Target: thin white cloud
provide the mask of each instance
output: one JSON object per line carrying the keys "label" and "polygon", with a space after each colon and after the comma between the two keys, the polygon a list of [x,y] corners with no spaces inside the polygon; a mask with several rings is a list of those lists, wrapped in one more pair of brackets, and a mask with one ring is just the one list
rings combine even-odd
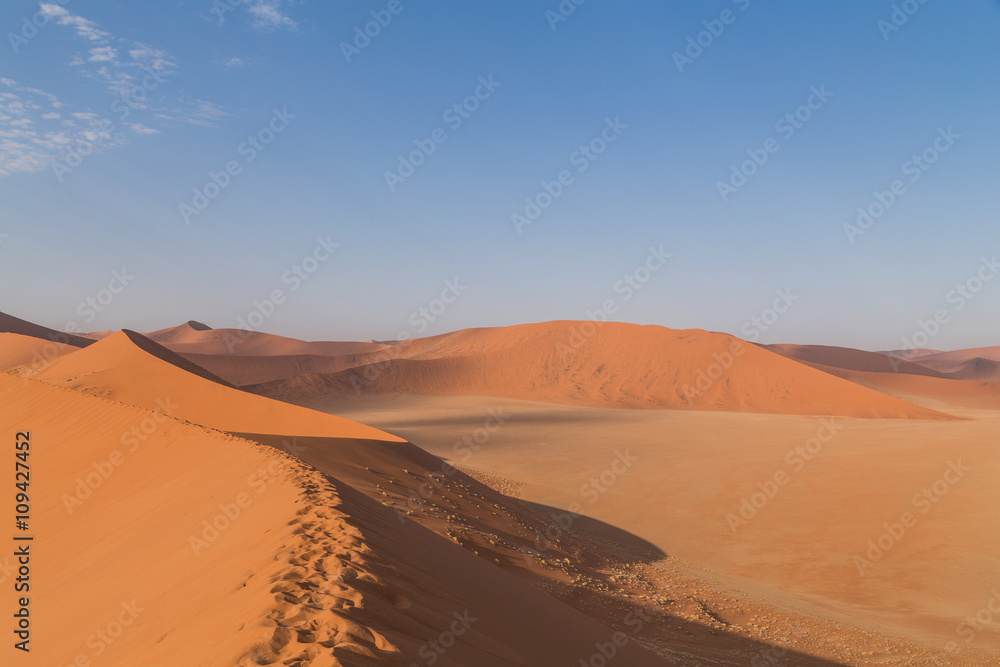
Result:
{"label": "thin white cloud", "polygon": [[244,66],[247,62],[242,59],[243,58],[233,57],[223,62],[224,67],[229,68],[236,68]]}
{"label": "thin white cloud", "polygon": [[88,62],[117,62],[118,54],[114,47],[108,46],[90,48]]}
{"label": "thin white cloud", "polygon": [[295,30],[299,24],[284,13],[282,7],[285,3],[281,0],[254,0],[248,4],[248,10],[251,16],[251,26],[259,31],[266,32],[282,29]]}
{"label": "thin white cloud", "polygon": [[[0,177],[15,173],[39,171],[68,160],[77,151],[87,154],[123,144],[130,138],[158,134],[160,130],[147,120],[157,118],[193,125],[212,127],[231,115],[216,103],[182,95],[167,86],[177,69],[176,61],[170,54],[149,44],[117,37],[104,30],[95,22],[75,14],[57,4],[42,2],[41,10],[54,24],[68,27],[74,36],[82,41],[80,53],[71,54],[70,66],[84,78],[97,83],[114,97],[95,113],[85,106],[68,107],[54,95],[41,89],[23,86],[12,78],[0,77]],[[279,26],[289,27],[279,14],[264,14],[260,20]]]}
{"label": "thin white cloud", "polygon": [[128,125],[132,131],[137,134],[149,135],[154,134],[158,134],[159,130],[147,127],[137,123],[132,123]]}
{"label": "thin white cloud", "polygon": [[64,8],[55,4],[41,3],[40,8],[42,13],[54,20],[57,24],[71,26],[79,36],[90,41],[98,42],[107,40],[110,36],[107,32],[99,29],[96,23],[77,15],[73,14]]}
{"label": "thin white cloud", "polygon": [[117,140],[101,127],[102,119],[96,114],[88,112],[75,112],[71,114],[72,118],[61,119],[61,114],[47,110],[63,106],[56,96],[37,88],[25,87],[10,79],[2,79],[1,82],[10,92],[0,93],[0,177],[15,173],[33,172],[45,169],[66,147],[81,141],[99,142],[101,146],[115,144]]}

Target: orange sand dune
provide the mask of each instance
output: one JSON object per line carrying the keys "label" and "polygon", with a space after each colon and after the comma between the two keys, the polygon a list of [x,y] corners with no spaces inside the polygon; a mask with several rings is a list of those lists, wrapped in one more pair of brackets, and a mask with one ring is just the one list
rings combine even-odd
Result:
{"label": "orange sand dune", "polygon": [[0,312],[0,333],[12,333],[76,347],[85,347],[90,345],[93,341],[83,337],[58,331],[20,319]]}
{"label": "orange sand dune", "polygon": [[950,374],[959,379],[1000,381],[1000,346],[993,346],[930,354],[912,358],[914,363],[942,372]]}
{"label": "orange sand dune", "polygon": [[807,363],[863,372],[900,373],[933,377],[947,377],[945,374],[898,357],[892,357],[882,353],[877,353],[842,347],[814,345],[773,344],[761,346],[771,351],[786,357]]}
{"label": "orange sand dune", "polygon": [[239,355],[182,353],[184,357],[236,386],[250,385],[296,377],[301,375],[333,373],[366,364],[368,360],[368,355],[351,354],[340,356],[329,356],[316,354],[264,355]]}
{"label": "orange sand dune", "polygon": [[0,333],[0,370],[5,370],[26,364],[38,363],[78,350],[78,347],[54,342],[45,343],[34,337],[13,333]]}
{"label": "orange sand dune", "polygon": [[174,351],[183,354],[255,356],[260,355],[308,355],[339,356],[370,353],[386,348],[386,344],[367,342],[309,342],[265,333],[234,329],[211,329],[197,322],[189,322],[180,326],[162,330],[147,335],[154,340],[158,340]]}
{"label": "orange sand dune", "polygon": [[938,353],[942,351],[925,348],[912,348],[914,349],[877,351],[877,353],[898,358],[911,360],[917,357]]}
{"label": "orange sand dune", "polygon": [[134,332],[122,331],[105,338],[86,348],[60,358],[39,374],[37,378],[62,386],[82,390],[151,409],[169,409],[169,415],[221,430],[280,434],[292,436],[328,436],[391,440],[400,440],[379,430],[333,416],[271,400],[233,388],[206,371],[156,343]]}
{"label": "orange sand dune", "polygon": [[439,395],[482,395],[600,407],[663,408],[886,418],[949,419],[947,415],[920,407],[843,380],[725,334],[616,323],[552,322],[501,328],[475,329],[406,342],[370,356],[367,365],[331,374],[314,374],[251,386],[252,391],[298,402],[325,395],[351,396],[366,393],[405,393]]}
{"label": "orange sand dune", "polygon": [[205,331],[211,331],[211,326],[192,320],[180,325],[160,330],[146,334],[149,339],[162,344],[173,343],[182,343],[192,338],[197,338],[197,333]]}
{"label": "orange sand dune", "polygon": [[[39,382],[0,374],[0,400],[7,416],[0,437],[14,443],[16,430],[30,431],[30,464],[43,472],[47,492],[34,495],[31,607],[34,619],[31,657],[40,664],[134,666],[302,664],[317,667],[430,664],[492,667],[570,665],[595,654],[595,643],[611,641],[613,630],[533,588],[505,571],[396,513],[345,483],[270,447],[141,409]],[[617,649],[617,663],[643,667],[667,664],[632,641]],[[334,460],[336,450],[321,441],[310,444],[331,470],[362,466]],[[0,650],[0,663],[17,664],[10,642]],[[14,596],[6,596],[2,608],[9,619],[14,615]],[[361,455],[366,445],[352,440],[346,454]],[[409,474],[383,463],[394,477]],[[414,463],[413,474],[426,474]]]}
{"label": "orange sand dune", "polygon": [[846,369],[814,363],[809,363],[814,368],[901,399],[931,408],[946,411],[953,408],[969,408],[995,410],[1000,409],[1000,382],[986,382],[978,380],[945,379],[927,376],[888,372],[869,372]]}

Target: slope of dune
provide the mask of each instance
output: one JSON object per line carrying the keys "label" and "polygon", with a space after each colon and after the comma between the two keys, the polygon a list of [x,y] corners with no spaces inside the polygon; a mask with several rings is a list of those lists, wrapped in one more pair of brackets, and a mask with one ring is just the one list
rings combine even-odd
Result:
{"label": "slope of dune", "polygon": [[182,343],[193,338],[196,339],[198,332],[211,331],[211,327],[196,321],[192,320],[177,326],[162,329],[145,335],[149,339],[162,344],[173,343]]}
{"label": "slope of dune", "polygon": [[[141,409],[30,380],[0,374],[0,402],[14,421],[30,429],[31,463],[45,471],[45,482],[54,492],[38,494],[32,517],[35,541],[46,546],[34,553],[34,612],[47,622],[36,624],[31,654],[40,664],[165,665],[292,665],[318,667],[426,664],[493,667],[571,664],[595,652],[595,642],[614,636],[614,630],[550,597],[450,541],[414,523],[335,478],[276,449]],[[617,648],[618,662],[639,667],[667,664],[633,641]],[[133,448],[124,437],[146,422],[156,423]],[[2,437],[14,442],[14,427],[4,423]],[[3,610],[13,616],[13,597],[6,597]],[[327,459],[330,469],[350,465]],[[354,442],[354,452],[363,453],[365,444]]]}
{"label": "slope of dune", "polygon": [[885,354],[834,346],[779,344],[761,346],[771,351],[791,359],[812,364],[821,364],[825,366],[857,371],[883,373],[891,372],[934,377],[945,377],[945,374],[898,357],[892,357]]}
{"label": "slope of dune", "polygon": [[949,419],[947,415],[913,405],[822,372],[726,334],[614,323],[596,326],[588,322],[549,322],[511,327],[469,330],[403,343],[370,356],[366,365],[330,374],[314,374],[249,386],[251,391],[297,402],[328,395],[348,396],[375,393],[405,393],[439,395],[482,395],[602,407],[689,409],[883,418]]}
{"label": "slope of dune", "polygon": [[363,354],[348,354],[340,356],[331,356],[315,354],[267,355],[236,355],[183,353],[184,357],[236,386],[248,385],[290,378],[306,374],[333,373],[355,367],[367,363],[368,356]]}
{"label": "slope of dune", "polygon": [[877,351],[876,353],[903,359],[911,360],[917,357],[939,353],[941,351],[937,350],[925,348],[913,348],[911,349],[904,349]]}
{"label": "slope of dune", "polygon": [[993,346],[937,353],[919,356],[912,359],[913,363],[945,373],[950,374],[959,379],[996,381],[1000,381],[1000,346]]}
{"label": "slope of dune", "polygon": [[94,342],[86,338],[63,332],[58,331],[20,319],[4,313],[0,313],[0,333],[12,333],[35,338],[50,342],[58,343],[75,347],[85,347]]}
{"label": "slope of dune", "polygon": [[145,337],[130,331],[122,331],[105,338],[82,350],[63,356],[38,374],[37,378],[62,386],[81,390],[151,409],[169,409],[169,415],[221,430],[280,434],[292,436],[330,436],[390,440],[399,440],[383,432],[351,421],[276,401],[235,389],[194,364]]}
{"label": "slope of dune", "polygon": [[814,363],[809,363],[812,367],[830,374],[889,395],[933,409],[945,411],[958,408],[966,408],[996,410],[1000,408],[1000,382],[954,379],[950,375],[946,378],[890,372],[871,372],[848,369]]}
{"label": "slope of dune", "polygon": [[26,364],[41,363],[62,355],[78,350],[80,348],[60,343],[52,342],[45,343],[34,337],[13,333],[0,333],[0,370],[5,370]]}
{"label": "slope of dune", "polygon": [[200,329],[189,323],[150,334],[164,339],[163,343],[174,351],[183,354],[256,356],[261,355],[309,355],[338,356],[376,352],[388,346],[384,344],[367,342],[309,342],[260,332],[237,329]]}

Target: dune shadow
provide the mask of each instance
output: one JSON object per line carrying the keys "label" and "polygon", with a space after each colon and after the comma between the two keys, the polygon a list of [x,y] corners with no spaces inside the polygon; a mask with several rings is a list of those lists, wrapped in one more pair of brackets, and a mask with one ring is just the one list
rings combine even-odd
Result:
{"label": "dune shadow", "polygon": [[548,523],[555,526],[560,532],[567,532],[601,542],[607,546],[618,547],[618,551],[624,551],[641,562],[650,563],[660,560],[669,555],[650,542],[621,528],[582,514],[573,513],[564,509],[524,500],[517,501],[537,514]]}

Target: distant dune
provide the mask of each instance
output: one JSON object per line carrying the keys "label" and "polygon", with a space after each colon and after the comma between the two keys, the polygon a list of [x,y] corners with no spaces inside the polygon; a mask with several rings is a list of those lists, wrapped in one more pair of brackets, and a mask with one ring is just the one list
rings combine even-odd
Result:
{"label": "distant dune", "polygon": [[0,370],[5,370],[26,364],[39,363],[78,350],[78,347],[54,342],[43,342],[40,338],[13,333],[0,333]]}
{"label": "distant dune", "polygon": [[584,322],[552,322],[503,328],[475,329],[410,341],[369,356],[368,362],[346,371],[305,375],[246,387],[261,394],[298,402],[319,396],[400,393],[439,395],[487,395],[556,403],[623,408],[688,409],[885,418],[948,419],[948,415],[922,408],[841,379],[725,334],[613,323],[597,326]]}
{"label": "distant dune", "polygon": [[900,357],[892,357],[886,354],[865,351],[849,348],[831,346],[809,345],[773,344],[762,347],[786,357],[807,363],[820,364],[825,366],[858,371],[881,373],[900,373],[933,377],[946,377],[946,374],[904,359]]}
{"label": "distant dune", "polygon": [[72,334],[61,332],[20,319],[4,313],[0,313],[0,332],[12,333],[35,338],[49,342],[53,342],[76,347],[85,347],[91,344],[92,340]]}
{"label": "distant dune", "polygon": [[122,331],[107,337],[86,348],[60,358],[38,375],[39,379],[152,409],[164,409],[164,405],[172,405],[170,415],[222,430],[258,433],[273,433],[294,436],[331,436],[393,440],[400,439],[375,429],[333,416],[271,400],[233,388],[223,381],[160,345],[134,332]]}
{"label": "distant dune", "polygon": [[146,334],[146,337],[156,342],[163,343],[183,343],[192,338],[196,338],[199,332],[207,331],[211,331],[211,327],[202,323],[192,320],[180,325],[171,327]]}
{"label": "distant dune", "polygon": [[148,337],[162,342],[178,353],[185,354],[248,356],[320,355],[327,356],[340,356],[375,352],[389,346],[380,343],[360,342],[310,342],[259,332],[254,332],[238,329],[197,329],[190,323],[155,332]]}
{"label": "distant dune", "polygon": [[940,352],[915,357],[911,360],[919,365],[949,374],[960,379],[977,380],[1000,381],[1000,346],[976,348],[947,352]]}

